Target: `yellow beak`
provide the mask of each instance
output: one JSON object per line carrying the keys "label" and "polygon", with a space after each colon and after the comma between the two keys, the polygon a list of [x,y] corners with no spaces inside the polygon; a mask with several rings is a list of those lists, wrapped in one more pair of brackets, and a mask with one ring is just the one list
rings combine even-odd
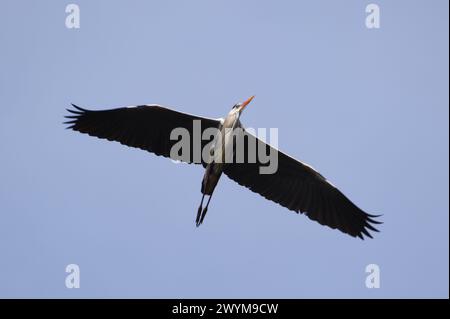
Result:
{"label": "yellow beak", "polygon": [[247,99],[247,100],[243,102],[239,110],[242,112],[248,104],[252,101],[255,96],[251,96],[251,97]]}

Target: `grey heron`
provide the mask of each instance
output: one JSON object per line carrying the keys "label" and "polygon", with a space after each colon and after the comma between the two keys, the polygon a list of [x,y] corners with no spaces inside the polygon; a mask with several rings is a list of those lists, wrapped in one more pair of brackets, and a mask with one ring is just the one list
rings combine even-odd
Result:
{"label": "grey heron", "polygon": [[[375,219],[378,215],[369,214],[360,209],[322,175],[310,166],[276,149],[244,129],[240,121],[240,117],[243,111],[252,100],[253,96],[243,102],[235,104],[224,119],[213,119],[180,112],[156,104],[101,110],[88,110],[72,104],[73,109],[67,109],[71,114],[66,116],[69,129],[111,141],[116,141],[128,146],[139,148],[164,157],[179,159],[171,151],[177,141],[170,137],[174,129],[181,128],[190,133],[190,143],[198,142],[201,146],[197,151],[191,152],[183,160],[184,162],[201,164],[206,168],[201,185],[202,196],[196,219],[197,226],[203,223],[212,195],[220,178],[223,173],[236,182],[252,191],[297,213],[302,213],[313,220],[354,237],[364,239],[364,235],[372,238],[370,231],[378,231],[374,226],[382,223]],[[223,161],[224,148],[232,149],[231,153],[234,157],[236,140],[239,137],[246,140],[244,152],[250,151],[249,145],[256,145],[256,148],[277,153],[278,167],[273,174],[261,174],[260,169],[262,164],[259,159],[250,162],[248,155],[241,161]],[[195,121],[200,122],[202,132],[207,129],[214,128],[221,134],[220,147],[217,139],[195,141],[194,126]],[[209,159],[199,156],[200,160],[194,160],[205,147],[211,147]],[[244,134],[229,138],[225,130],[243,130]],[[207,204],[203,208],[204,196],[208,196]]]}

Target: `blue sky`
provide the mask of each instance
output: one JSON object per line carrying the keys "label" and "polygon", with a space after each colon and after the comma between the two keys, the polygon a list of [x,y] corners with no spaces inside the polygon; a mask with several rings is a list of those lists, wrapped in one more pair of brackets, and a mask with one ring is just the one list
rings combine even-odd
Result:
{"label": "blue sky", "polygon": [[[365,1],[74,1],[81,8],[81,29],[65,28],[65,1],[2,1],[0,15],[0,180],[0,297],[133,297],[168,298],[259,297],[264,298],[357,297],[361,298],[400,297],[449,297],[449,194],[448,1],[373,1],[381,7],[381,29],[370,30],[365,27]],[[180,165],[146,152],[65,130],[62,121],[70,102],[94,109],[157,103],[191,113],[213,117],[224,116],[234,103],[253,95],[257,96],[241,118],[245,126],[279,128],[279,148],[315,167],[365,211],[384,214],[380,233],[372,240],[358,240],[310,221],[258,196],[224,177],[219,183],[204,224],[197,229],[194,224],[203,172],[200,166]],[[74,263],[80,266],[80,289],[65,288],[65,266]],[[380,266],[380,289],[367,289],[365,266],[374,263]]]}

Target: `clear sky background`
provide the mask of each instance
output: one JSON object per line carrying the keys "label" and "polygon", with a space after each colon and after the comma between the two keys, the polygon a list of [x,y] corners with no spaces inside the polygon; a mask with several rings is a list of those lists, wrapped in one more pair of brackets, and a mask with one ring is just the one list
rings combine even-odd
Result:
{"label": "clear sky background", "polygon": [[[0,297],[274,297],[293,298],[316,297],[449,297],[449,100],[448,1],[373,1],[381,7],[381,29],[371,31],[365,27],[365,1],[75,1],[81,8],[81,29],[65,28],[67,1],[10,1],[0,3]],[[63,117],[72,102],[88,108],[99,109],[158,102],[191,113],[213,117],[225,116],[234,103],[253,95],[257,96],[241,118],[246,127],[279,127],[279,148],[315,167],[367,212],[383,214],[381,232],[372,240],[361,241],[322,226],[260,197],[225,177],[220,181],[203,226],[194,227],[203,170],[200,166],[177,164],[152,154],[63,129]],[[376,263],[381,269],[381,288],[372,290],[365,287],[365,265]],[[81,289],[65,288],[65,265],[77,263],[81,270]]]}

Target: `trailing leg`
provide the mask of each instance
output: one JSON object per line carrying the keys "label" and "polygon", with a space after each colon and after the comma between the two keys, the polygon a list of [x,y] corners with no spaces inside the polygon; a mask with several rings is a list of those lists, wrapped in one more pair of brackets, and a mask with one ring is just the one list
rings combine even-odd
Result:
{"label": "trailing leg", "polygon": [[202,196],[202,197],[200,205],[198,209],[196,220],[196,222],[197,228],[200,224],[200,221],[202,209],[203,202],[205,195],[204,193]]}

